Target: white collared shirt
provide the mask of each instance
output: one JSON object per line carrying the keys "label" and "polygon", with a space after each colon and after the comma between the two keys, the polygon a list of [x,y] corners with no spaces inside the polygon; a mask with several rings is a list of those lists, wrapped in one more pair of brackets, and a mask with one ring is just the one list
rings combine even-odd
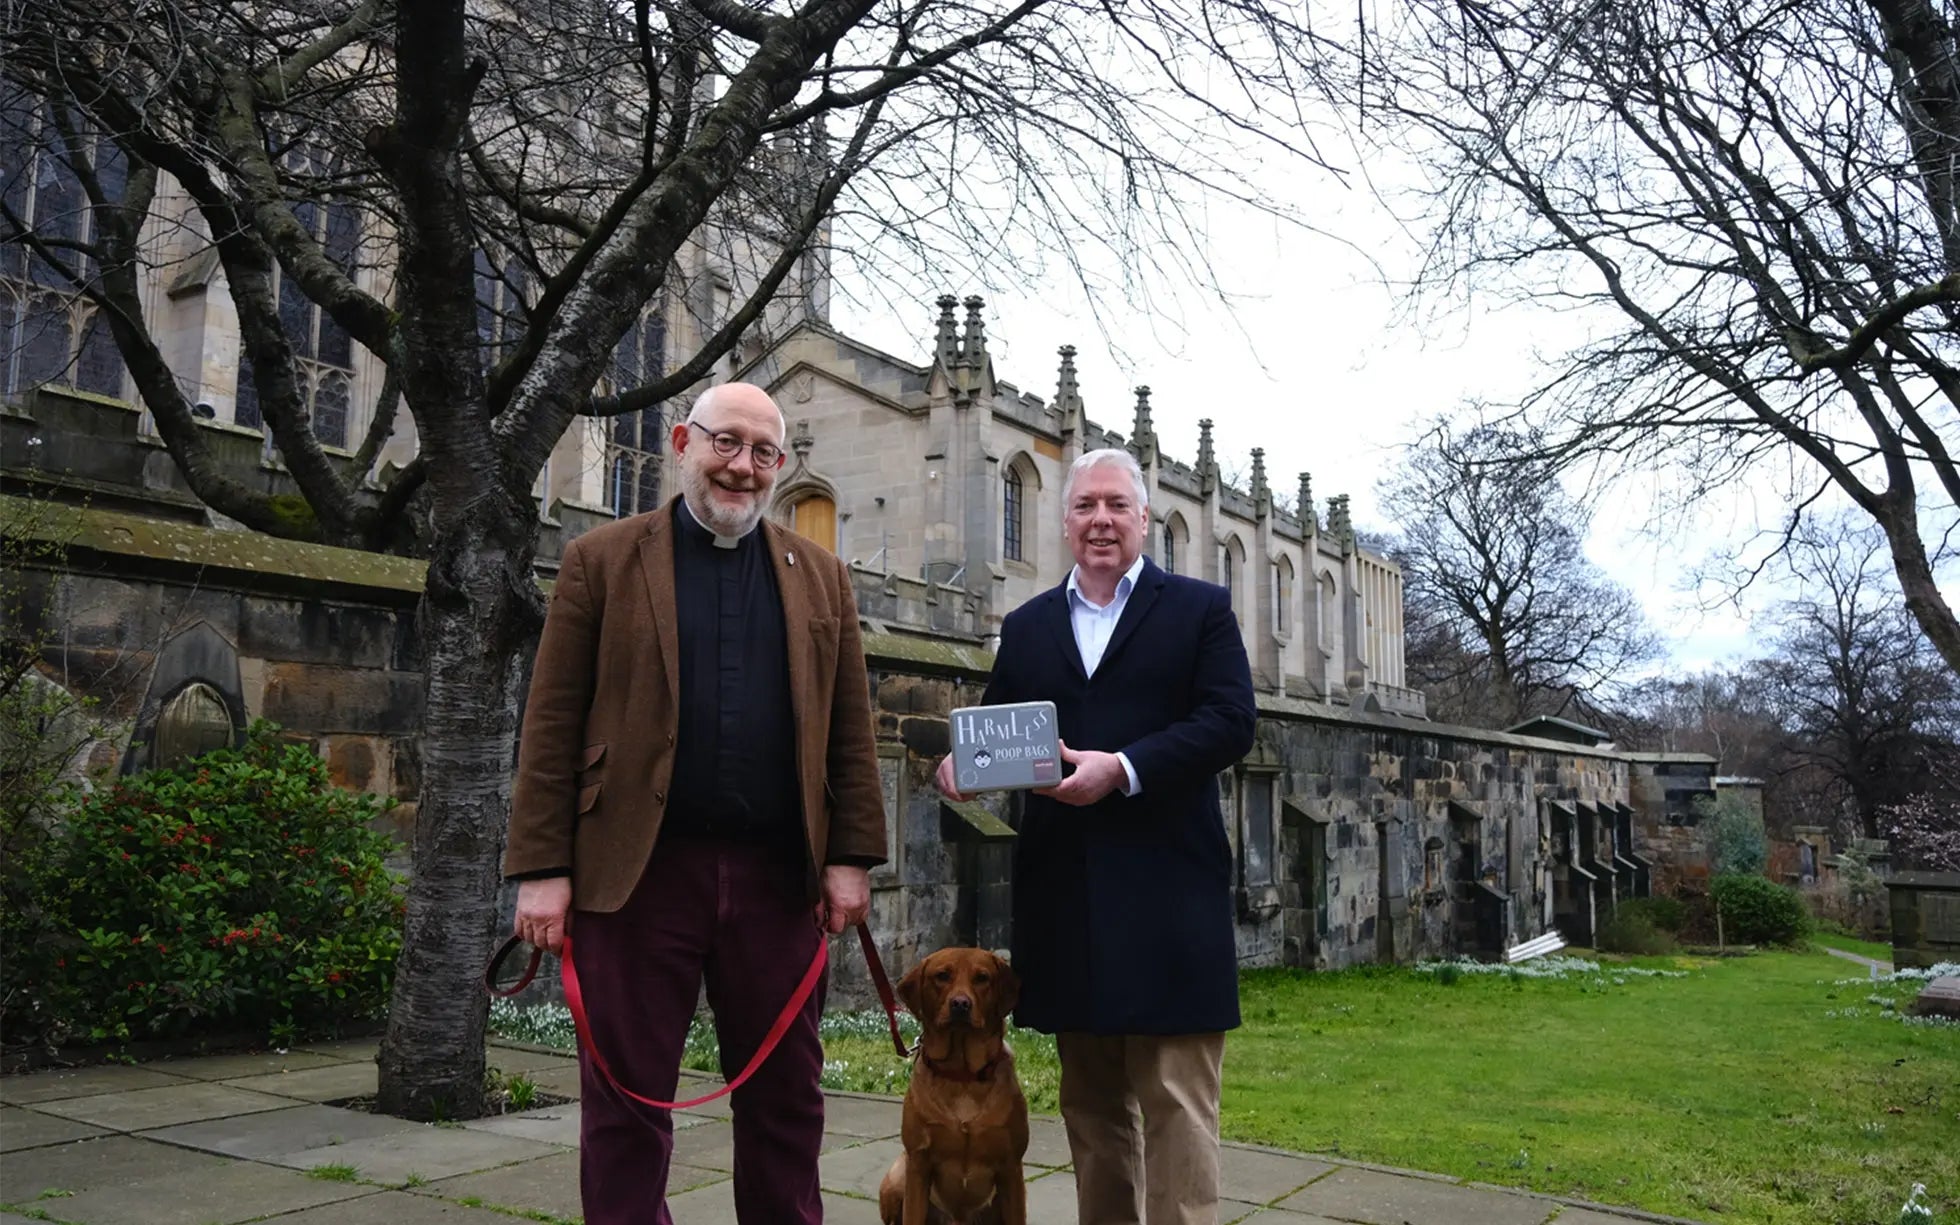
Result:
{"label": "white collared shirt", "polygon": [[[1086,676],[1093,677],[1111,640],[1144,565],[1144,559],[1140,554],[1117,583],[1113,597],[1107,605],[1097,607],[1082,593],[1078,579],[1079,567],[1072,568],[1066,583],[1066,594],[1072,631]],[[1117,756],[1125,771],[1128,782],[1125,794],[1134,796],[1141,790],[1138,777],[1126,754],[1118,752]]]}

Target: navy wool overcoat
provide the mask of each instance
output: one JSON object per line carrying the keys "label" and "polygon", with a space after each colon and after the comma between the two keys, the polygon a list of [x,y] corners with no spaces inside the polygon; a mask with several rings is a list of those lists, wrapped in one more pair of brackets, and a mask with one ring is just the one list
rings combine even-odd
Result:
{"label": "navy wool overcoat", "polygon": [[1036,1031],[1111,1034],[1219,1033],[1239,1025],[1231,853],[1221,813],[1217,774],[1236,765],[1254,743],[1255,706],[1246,651],[1225,589],[1171,574],[1146,561],[1093,677],[1086,676],[1072,630],[1064,586],[1033,598],[1006,618],[985,702],[1054,701],[1061,737],[1071,749],[1126,753],[1139,779],[1138,795],[1112,794],[1093,806],[1074,807],[1028,793],[1015,849],[1012,956],[1022,987],[1015,1021]]}

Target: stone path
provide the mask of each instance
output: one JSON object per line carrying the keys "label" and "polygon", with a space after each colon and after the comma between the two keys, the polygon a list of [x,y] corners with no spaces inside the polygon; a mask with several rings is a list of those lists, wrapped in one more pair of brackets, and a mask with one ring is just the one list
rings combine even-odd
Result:
{"label": "stone path", "polygon": [[1872,959],[1859,954],[1820,945],[1827,954],[1856,963],[1868,969],[1870,978],[1875,980],[1883,975],[1889,975],[1894,970],[1891,962]]}
{"label": "stone path", "polygon": [[[374,1091],[373,1042],[313,1045],[282,1054],[225,1056],[0,1077],[0,1225],[39,1220],[91,1225],[225,1225],[264,1220],[284,1225],[507,1225],[516,1218],[577,1220],[577,1103],[456,1125],[421,1125],[319,1104]],[[1221,1221],[1267,1225],[1604,1225],[1673,1220],[1412,1172],[1230,1144],[1222,1154],[1228,1207]],[[876,1225],[876,1184],[898,1149],[899,1103],[893,1098],[834,1093],[829,1099],[821,1180],[829,1225]],[[678,1113],[672,1206],[680,1225],[725,1225],[734,1221],[729,1179],[732,1145],[726,1103]],[[1076,1219],[1066,1139],[1057,1119],[1038,1118],[1027,1158],[1031,1222],[1062,1225]],[[498,1045],[490,1062],[505,1073],[523,1072],[548,1092],[577,1095],[577,1065],[558,1053]]]}

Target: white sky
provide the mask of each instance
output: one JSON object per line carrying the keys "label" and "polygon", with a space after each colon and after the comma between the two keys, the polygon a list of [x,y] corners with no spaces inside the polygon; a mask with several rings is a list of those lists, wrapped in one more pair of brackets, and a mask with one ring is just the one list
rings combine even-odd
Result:
{"label": "white sky", "polygon": [[[1532,384],[1537,352],[1553,355],[1584,336],[1584,318],[1486,303],[1456,304],[1419,325],[1388,280],[1406,275],[1417,250],[1367,189],[1303,170],[1296,177],[1313,220],[1326,234],[1309,233],[1238,210],[1214,210],[1210,259],[1231,307],[1186,286],[1151,285],[1155,314],[1107,300],[1097,304],[1110,333],[1103,336],[1078,284],[1057,278],[1015,294],[989,294],[985,317],[997,375],[1028,391],[1052,398],[1058,345],[1072,342],[1091,418],[1127,435],[1137,383],[1152,387],[1153,423],[1167,453],[1189,462],[1196,454],[1199,418],[1211,417],[1220,462],[1246,470],[1251,447],[1264,446],[1270,483],[1291,495],[1300,470],[1310,471],[1322,513],[1331,495],[1350,493],[1358,526],[1387,530],[1372,489],[1425,422],[1469,400],[1511,398]],[[1768,593],[1752,593],[1742,610],[1687,588],[1685,574],[1710,550],[1775,522],[1781,502],[1745,492],[1662,541],[1641,530],[1650,513],[1651,490],[1622,485],[1598,498],[1589,554],[1640,597],[1654,626],[1668,639],[1675,670],[1697,668],[1752,653],[1750,604],[1760,610]],[[946,284],[921,291],[917,306],[903,319],[843,282],[833,302],[833,322],[848,333],[914,361],[929,353],[936,292],[986,292],[979,284]]]}

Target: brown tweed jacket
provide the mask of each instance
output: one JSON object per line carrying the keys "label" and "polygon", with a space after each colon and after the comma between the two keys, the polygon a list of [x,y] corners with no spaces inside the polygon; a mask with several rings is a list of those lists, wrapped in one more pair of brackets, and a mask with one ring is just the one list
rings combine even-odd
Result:
{"label": "brown tweed jacket", "polygon": [[[504,869],[507,876],[570,868],[575,908],[609,912],[622,907],[638,881],[658,838],[675,757],[679,680],[675,585],[673,505],[605,525],[574,539],[565,550],[537,653],[523,722]],[[818,897],[818,866],[841,859],[884,862],[885,823],[857,610],[847,568],[833,554],[779,526],[764,522],[788,633],[789,684],[795,715],[797,759],[783,766],[799,773],[812,902]]]}

